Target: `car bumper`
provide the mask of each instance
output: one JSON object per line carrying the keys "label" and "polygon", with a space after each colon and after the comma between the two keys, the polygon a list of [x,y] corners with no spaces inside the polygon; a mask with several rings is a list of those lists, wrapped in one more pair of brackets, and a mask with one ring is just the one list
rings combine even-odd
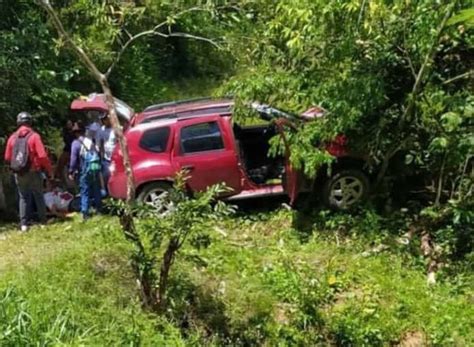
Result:
{"label": "car bumper", "polygon": [[127,197],[127,180],[125,174],[117,174],[111,176],[108,183],[108,187],[109,195],[114,198],[119,199],[126,199]]}

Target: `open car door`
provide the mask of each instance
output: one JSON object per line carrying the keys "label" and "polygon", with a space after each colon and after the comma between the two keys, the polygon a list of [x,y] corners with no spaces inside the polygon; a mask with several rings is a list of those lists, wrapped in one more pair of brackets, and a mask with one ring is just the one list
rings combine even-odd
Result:
{"label": "open car door", "polygon": [[283,187],[285,191],[288,195],[290,199],[290,204],[292,205],[295,203],[299,193],[299,187],[301,179],[301,172],[295,169],[291,164],[291,151],[289,143],[287,137],[285,133],[285,127],[295,128],[293,124],[286,119],[278,119],[275,123],[284,144],[285,150],[285,177],[283,181]]}
{"label": "open car door", "polygon": [[[70,107],[72,111],[93,111],[108,112],[108,108],[106,103],[104,94],[99,94],[93,93],[86,97],[82,96],[72,102],[71,107]],[[129,124],[134,114],[134,110],[124,102],[114,97],[115,106],[119,120],[125,129]]]}
{"label": "open car door", "polygon": [[323,117],[327,111],[319,106],[313,106],[303,113],[299,115],[284,111],[278,109],[265,104],[261,104],[257,102],[253,102],[250,107],[259,113],[262,119],[274,121],[285,145],[285,177],[283,186],[290,199],[291,204],[295,203],[302,185],[303,185],[305,180],[301,171],[293,168],[290,161],[291,155],[291,151],[284,127],[296,130],[296,125]]}

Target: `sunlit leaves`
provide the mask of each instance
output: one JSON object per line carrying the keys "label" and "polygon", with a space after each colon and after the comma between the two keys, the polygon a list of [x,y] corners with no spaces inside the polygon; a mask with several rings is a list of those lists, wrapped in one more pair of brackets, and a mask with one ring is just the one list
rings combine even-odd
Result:
{"label": "sunlit leaves", "polygon": [[[293,164],[300,168],[305,164],[304,171],[312,177],[320,166],[328,162],[323,150],[315,145],[329,140],[340,133],[348,134],[350,146],[370,155],[377,164],[390,149],[404,141],[407,163],[432,173],[440,169],[444,160],[445,169],[456,170],[469,151],[469,127],[473,127],[468,115],[471,111],[465,80],[460,80],[458,85],[444,87],[439,84],[453,76],[465,73],[469,66],[467,56],[461,56],[472,41],[473,36],[458,28],[447,28],[439,43],[436,34],[446,9],[441,2],[424,1],[410,2],[400,0],[389,3],[382,1],[281,1],[269,12],[267,2],[260,3],[257,20],[253,21],[256,40],[249,40],[246,48],[248,55],[242,59],[244,72],[230,82],[229,88],[244,100],[259,100],[297,112],[310,106],[320,104],[329,111],[324,122],[315,122],[308,124],[296,134],[290,136]],[[426,65],[430,72],[421,81],[421,95],[412,91],[419,69],[434,48],[434,60]],[[416,101],[414,113],[402,121],[407,104]],[[272,144],[281,151],[280,143],[275,139]]]}
{"label": "sunlit leaves", "polygon": [[468,8],[470,9],[466,9],[462,10],[448,21],[448,25],[453,25],[463,23],[467,25],[468,26],[473,27],[474,25],[474,8]]}
{"label": "sunlit leaves", "polygon": [[445,130],[448,132],[451,132],[457,130],[463,121],[461,116],[457,113],[453,112],[447,112],[441,116],[441,121]]}

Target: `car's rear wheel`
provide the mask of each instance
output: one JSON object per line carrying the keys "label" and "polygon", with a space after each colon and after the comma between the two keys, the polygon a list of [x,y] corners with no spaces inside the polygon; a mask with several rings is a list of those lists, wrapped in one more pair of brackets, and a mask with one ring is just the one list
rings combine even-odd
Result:
{"label": "car's rear wheel", "polygon": [[325,206],[337,210],[348,210],[360,204],[367,199],[369,191],[369,181],[366,175],[362,171],[355,169],[350,169],[346,170],[341,170],[325,181],[322,192],[322,199]]}
{"label": "car's rear wheel", "polygon": [[173,203],[169,200],[169,195],[172,190],[173,189],[171,185],[163,182],[154,182],[148,184],[141,189],[137,197],[138,201],[148,205],[156,209],[157,213],[163,215],[169,213],[173,208]]}

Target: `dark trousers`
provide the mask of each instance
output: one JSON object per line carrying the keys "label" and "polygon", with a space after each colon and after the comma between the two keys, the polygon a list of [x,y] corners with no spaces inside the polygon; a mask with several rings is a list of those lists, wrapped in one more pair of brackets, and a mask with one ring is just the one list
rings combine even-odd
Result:
{"label": "dark trousers", "polygon": [[97,211],[101,213],[102,207],[100,181],[99,174],[94,174],[83,172],[81,172],[79,179],[80,192],[81,202],[81,212],[84,218],[89,217],[89,210],[92,202]]}
{"label": "dark trousers", "polygon": [[104,181],[104,185],[103,189],[107,192],[108,195],[108,182],[110,178],[110,167],[111,161],[105,160],[103,160],[102,163],[102,176]]}
{"label": "dark trousers", "polygon": [[40,223],[46,223],[46,209],[43,192],[43,176],[38,172],[31,171],[21,175],[17,174],[15,176],[15,181],[18,189],[20,224],[22,225],[27,225],[32,220],[33,204],[35,205],[38,218]]}

